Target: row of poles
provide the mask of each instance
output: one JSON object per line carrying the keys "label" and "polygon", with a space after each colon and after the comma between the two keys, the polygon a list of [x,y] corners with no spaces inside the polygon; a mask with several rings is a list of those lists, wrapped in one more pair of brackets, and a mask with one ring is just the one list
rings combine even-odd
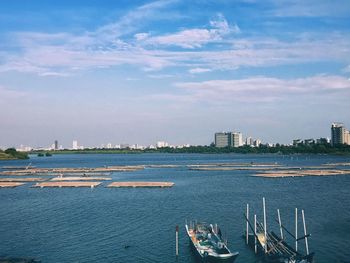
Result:
{"label": "row of poles", "polygon": [[[264,235],[265,243],[264,250],[266,254],[267,252],[267,232],[266,211],[265,198],[263,198],[263,223]],[[304,210],[301,210],[303,224],[304,236],[305,242],[306,254],[309,255],[308,238],[306,227],[305,219]],[[298,251],[298,210],[296,207],[295,210],[295,251]],[[247,204],[246,211],[246,220],[247,218],[246,227],[246,243],[248,246],[249,240],[249,204]],[[254,250],[256,254],[257,252],[257,218],[255,213],[254,215]],[[280,231],[280,235],[282,240],[284,240],[283,229],[283,227],[280,214],[280,210],[278,208],[277,210],[278,220]]]}
{"label": "row of poles", "polygon": [[[267,224],[266,209],[265,198],[263,198],[263,217],[264,225],[263,223],[264,235],[265,244],[264,249],[265,253],[267,253]],[[301,210],[303,224],[306,254],[309,255],[308,238],[306,227],[305,219],[304,210]],[[295,251],[298,251],[298,210],[296,207],[295,210]],[[246,243],[248,246],[249,240],[249,204],[247,204],[246,211]],[[257,252],[257,217],[255,213],[254,215],[254,250],[256,254]],[[282,240],[284,240],[283,227],[280,214],[280,210],[278,208],[277,210],[278,220],[280,231],[280,235]],[[175,230],[176,242],[176,256],[180,255],[179,254],[179,228],[177,225]],[[217,229],[217,224],[216,227]]]}

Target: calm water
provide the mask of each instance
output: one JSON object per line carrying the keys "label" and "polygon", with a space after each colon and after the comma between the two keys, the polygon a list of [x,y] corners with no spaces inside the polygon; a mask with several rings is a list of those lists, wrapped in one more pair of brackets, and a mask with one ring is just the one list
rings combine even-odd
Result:
{"label": "calm water", "polygon": [[[350,176],[315,177],[272,179],[251,177],[252,171],[192,171],[183,166],[177,168],[148,168],[141,171],[112,174],[113,180],[172,181],[177,185],[169,189],[109,189],[104,187],[108,182],[94,189],[35,189],[28,187],[32,184],[12,189],[0,189],[0,256],[33,257],[48,262],[195,262],[184,228],[185,219],[196,219],[213,223],[217,222],[226,236],[231,250],[241,252],[236,262],[257,262],[251,250],[247,248],[241,236],[245,227],[243,215],[247,201],[260,220],[262,219],[262,196],[266,197],[268,212],[268,226],[275,228],[276,209],[280,208],[283,222],[293,230],[295,206],[305,210],[308,230],[312,235],[309,242],[310,249],[316,253],[315,262],[350,262]],[[149,154],[131,155],[59,155],[48,158],[31,157],[32,164],[39,167],[89,167],[109,165],[162,164],[194,164],[216,162],[276,162],[290,166],[317,165],[329,162],[350,162],[350,157],[318,156],[301,155],[297,156],[251,155]],[[175,225],[180,225],[180,257],[175,259]],[[0,166],[7,165],[26,165],[28,161],[0,162]],[[128,250],[123,247],[130,244]],[[299,247],[304,247],[301,241]]]}

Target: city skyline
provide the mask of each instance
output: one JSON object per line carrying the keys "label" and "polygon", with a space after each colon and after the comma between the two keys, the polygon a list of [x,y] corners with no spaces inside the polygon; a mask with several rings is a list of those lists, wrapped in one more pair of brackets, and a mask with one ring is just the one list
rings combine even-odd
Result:
{"label": "city skyline", "polygon": [[64,145],[70,145],[74,139],[88,146],[104,143],[136,143],[147,145],[163,140],[176,144],[206,145],[213,141],[213,133],[238,129],[242,134],[273,143],[290,143],[292,139],[330,137],[329,125],[337,120],[350,128],[350,79],[350,3],[346,1],[283,1],[271,0],[260,2],[251,0],[231,1],[186,1],[176,0],[154,1],[87,1],[50,1],[40,2],[4,1],[0,7],[1,38],[0,51],[0,147],[24,145],[51,145],[55,140]]}

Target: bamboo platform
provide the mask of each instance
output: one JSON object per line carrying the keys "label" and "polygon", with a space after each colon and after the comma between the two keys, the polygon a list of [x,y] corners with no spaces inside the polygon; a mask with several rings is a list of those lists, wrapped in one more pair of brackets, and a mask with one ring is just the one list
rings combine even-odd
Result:
{"label": "bamboo platform", "polygon": [[293,177],[314,176],[330,176],[350,174],[350,170],[328,170],[324,169],[326,170],[289,170],[272,172],[260,173],[253,175],[258,177],[273,178]]}
{"label": "bamboo platform", "polygon": [[166,187],[171,187],[175,184],[172,182],[112,182],[112,183],[107,186],[107,187],[112,188],[128,187],[130,188],[147,187],[152,187],[150,188],[157,187],[163,188]]}
{"label": "bamboo platform", "polygon": [[135,171],[144,169],[144,166],[136,165],[138,166],[112,166],[100,167],[90,168],[86,167],[72,168],[31,168],[23,170],[22,169],[16,170],[8,170],[0,172],[4,175],[29,175],[38,174],[43,175],[60,174],[75,173],[79,173],[82,175],[95,173],[126,172]]}
{"label": "bamboo platform", "polygon": [[[54,177],[56,178],[52,178],[51,181],[86,181],[101,180],[103,181],[108,180],[112,180],[112,178],[102,177]],[[1,182],[1,178],[0,180]]]}
{"label": "bamboo platform", "polygon": [[12,188],[23,185],[26,183],[12,182],[0,182],[0,188]]}
{"label": "bamboo platform", "polygon": [[55,182],[49,181],[51,182],[44,182],[35,184],[33,187],[39,188],[52,187],[56,187],[60,188],[65,187],[88,187],[92,188],[96,187],[102,183],[100,182]]}
{"label": "bamboo platform", "polygon": [[24,178],[1,178],[0,176],[0,182],[37,182],[46,180],[45,178],[41,178],[37,177],[29,178],[28,177]]}

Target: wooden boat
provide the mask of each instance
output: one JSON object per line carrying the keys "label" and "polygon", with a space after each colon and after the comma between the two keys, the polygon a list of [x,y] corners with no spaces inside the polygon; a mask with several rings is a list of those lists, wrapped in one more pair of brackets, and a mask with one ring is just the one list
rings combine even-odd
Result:
{"label": "wooden boat", "polygon": [[231,252],[221,237],[221,231],[217,228],[217,226],[215,230],[212,224],[190,222],[189,226],[186,223],[186,230],[190,240],[190,243],[193,247],[198,257],[204,262],[232,262],[236,259],[239,254],[238,252]]}
{"label": "wooden boat", "polygon": [[[296,218],[295,225],[296,227],[294,235],[281,223],[280,211],[277,209],[278,217],[277,222],[279,223],[280,231],[280,237],[272,231],[268,233],[266,225],[266,219],[265,200],[263,197],[264,223],[260,223],[254,214],[254,226],[249,219],[249,205],[247,205],[247,211],[245,215],[247,225],[247,229],[244,238],[246,238],[246,242],[264,262],[275,263],[312,263],[313,261],[314,253],[309,253],[308,240],[309,234],[307,234],[305,221],[304,210],[302,210],[302,215],[304,230],[304,236],[298,238],[298,211],[296,208],[295,220]],[[293,248],[286,242],[283,230],[284,230],[295,240],[295,247]],[[305,240],[305,254],[298,249],[298,241]],[[249,229],[251,229],[253,233],[249,233]]]}

